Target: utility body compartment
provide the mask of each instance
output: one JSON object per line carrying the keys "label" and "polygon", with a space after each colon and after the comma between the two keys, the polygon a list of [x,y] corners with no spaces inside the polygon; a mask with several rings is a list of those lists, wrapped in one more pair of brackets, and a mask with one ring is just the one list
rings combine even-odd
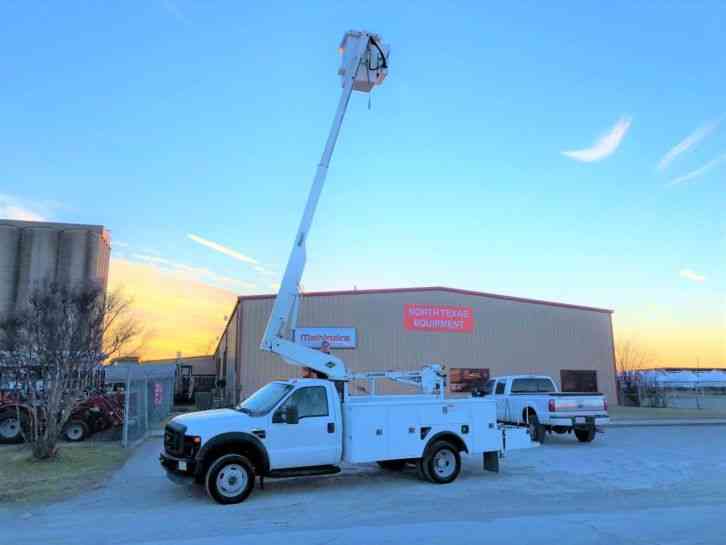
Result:
{"label": "utility body compartment", "polygon": [[420,458],[431,439],[442,432],[451,432],[463,440],[470,454],[502,450],[502,433],[496,425],[496,404],[492,401],[481,399],[442,399],[436,396],[422,395],[400,396],[350,396],[343,404],[343,459],[349,463],[363,463],[376,461]]}

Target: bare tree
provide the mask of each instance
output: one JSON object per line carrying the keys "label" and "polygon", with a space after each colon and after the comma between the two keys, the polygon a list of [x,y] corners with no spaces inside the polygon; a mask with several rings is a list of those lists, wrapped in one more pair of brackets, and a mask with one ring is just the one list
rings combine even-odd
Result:
{"label": "bare tree", "polygon": [[138,337],[140,329],[129,316],[130,302],[117,292],[106,296],[103,288],[95,283],[72,288],[60,283],[50,283],[33,291],[25,307],[14,313],[0,324],[4,349],[0,354],[0,365],[16,370],[16,385],[20,384],[27,399],[23,414],[18,413],[18,420],[23,422],[25,438],[32,443],[34,457],[42,459],[54,456],[59,436],[74,407],[92,386],[99,365],[111,354],[120,352]]}
{"label": "bare tree", "polygon": [[615,350],[616,367],[618,375],[618,380],[624,397],[637,406],[641,406],[641,397],[640,393],[641,387],[641,370],[651,365],[654,361],[654,356],[647,348],[634,337],[623,340],[616,341]]}

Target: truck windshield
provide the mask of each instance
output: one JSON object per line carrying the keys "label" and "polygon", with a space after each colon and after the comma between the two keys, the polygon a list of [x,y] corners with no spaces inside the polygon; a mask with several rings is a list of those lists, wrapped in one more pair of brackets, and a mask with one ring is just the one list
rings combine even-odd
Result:
{"label": "truck windshield", "polygon": [[251,396],[237,406],[237,410],[255,416],[260,416],[265,414],[275,407],[280,400],[293,388],[292,385],[283,383],[270,383],[258,390]]}

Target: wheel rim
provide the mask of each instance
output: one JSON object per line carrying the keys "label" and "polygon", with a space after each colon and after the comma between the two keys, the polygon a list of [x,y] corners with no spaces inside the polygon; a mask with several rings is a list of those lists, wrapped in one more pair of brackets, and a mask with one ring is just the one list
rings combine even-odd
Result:
{"label": "wheel rim", "polygon": [[447,478],[454,474],[456,467],[456,458],[453,452],[447,449],[442,449],[435,454],[433,460],[433,469],[436,475],[441,478]]}
{"label": "wheel rim", "polygon": [[66,437],[71,440],[78,440],[82,438],[84,433],[83,427],[79,424],[71,424],[66,431]]}
{"label": "wheel rim", "polygon": [[239,495],[246,487],[248,483],[248,478],[247,473],[241,465],[237,464],[228,464],[218,474],[216,480],[217,488],[221,495],[230,498]]}
{"label": "wheel rim", "polygon": [[15,417],[11,417],[0,421],[0,437],[7,439],[11,439],[16,438],[20,431],[19,420]]}

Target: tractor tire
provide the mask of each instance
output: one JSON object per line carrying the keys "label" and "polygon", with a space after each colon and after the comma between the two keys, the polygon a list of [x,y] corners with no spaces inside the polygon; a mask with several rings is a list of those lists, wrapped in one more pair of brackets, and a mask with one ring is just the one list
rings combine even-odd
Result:
{"label": "tractor tire", "polygon": [[15,408],[8,408],[0,412],[0,444],[16,444],[24,442],[23,428],[29,429],[27,418],[22,411],[18,412]]}
{"label": "tractor tire", "polygon": [[80,442],[86,439],[90,434],[88,425],[83,420],[71,420],[65,424],[62,434],[65,439],[70,442]]}
{"label": "tractor tire", "polygon": [[578,441],[584,443],[588,443],[592,442],[595,436],[595,426],[591,426],[587,428],[574,429],[574,433]]}

